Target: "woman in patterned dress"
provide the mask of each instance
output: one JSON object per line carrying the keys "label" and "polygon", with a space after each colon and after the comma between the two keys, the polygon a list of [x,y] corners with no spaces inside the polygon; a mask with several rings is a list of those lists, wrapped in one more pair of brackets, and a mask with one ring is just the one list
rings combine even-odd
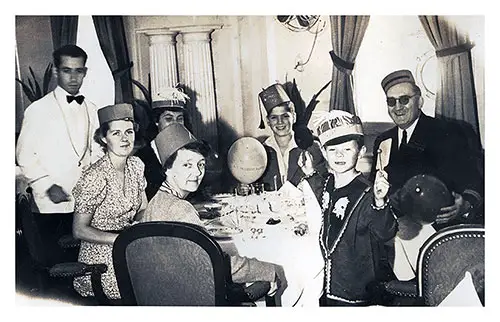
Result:
{"label": "woman in patterned dress", "polygon": [[[75,199],[75,208],[73,228],[73,235],[82,241],[78,258],[79,262],[90,264],[105,263],[109,269],[102,276],[102,284],[104,292],[109,299],[119,299],[120,295],[115,276],[112,260],[112,250],[114,242],[120,232],[140,219],[147,205],[147,200],[145,192],[146,184],[144,176],[144,165],[140,159],[131,155],[133,150],[135,138],[135,125],[133,115],[133,110],[131,104],[119,104],[102,108],[98,112],[100,126],[94,138],[105,149],[105,155],[83,172],[73,191]],[[83,296],[93,296],[91,282],[89,276],[74,278],[74,289]]]}

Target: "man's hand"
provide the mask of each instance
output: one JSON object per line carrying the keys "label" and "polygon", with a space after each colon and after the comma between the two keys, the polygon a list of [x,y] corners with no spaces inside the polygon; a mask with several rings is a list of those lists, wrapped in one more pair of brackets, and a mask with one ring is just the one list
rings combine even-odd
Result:
{"label": "man's hand", "polygon": [[70,201],[69,196],[60,185],[53,184],[46,192],[51,201],[57,204],[63,202]]}
{"label": "man's hand", "polygon": [[464,215],[470,208],[470,204],[465,200],[463,198],[459,193],[451,192],[454,197],[454,204],[450,206],[441,208],[440,212],[436,218],[436,224],[445,224],[454,219],[458,216]]}
{"label": "man's hand", "polygon": [[314,170],[312,158],[311,154],[307,151],[302,151],[297,162],[302,171],[306,176],[311,176],[314,172]]}

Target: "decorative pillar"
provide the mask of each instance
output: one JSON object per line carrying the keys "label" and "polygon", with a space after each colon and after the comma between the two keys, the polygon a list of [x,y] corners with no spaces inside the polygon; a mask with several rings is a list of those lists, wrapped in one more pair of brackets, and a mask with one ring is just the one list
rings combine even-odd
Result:
{"label": "decorative pillar", "polygon": [[149,39],[150,66],[152,94],[156,93],[161,87],[174,87],[178,82],[178,74],[176,50],[176,43],[175,39],[178,32],[166,31],[162,31],[161,33],[155,34],[148,34]]}
{"label": "decorative pillar", "polygon": [[197,138],[207,140],[215,150],[218,150],[218,142],[217,119],[216,103],[214,83],[214,75],[210,42],[211,40],[210,35],[214,31],[215,27],[197,27],[193,28],[184,28],[180,30],[182,36],[183,70],[182,81],[186,86],[191,100],[188,105],[189,113],[191,120],[193,133]]}

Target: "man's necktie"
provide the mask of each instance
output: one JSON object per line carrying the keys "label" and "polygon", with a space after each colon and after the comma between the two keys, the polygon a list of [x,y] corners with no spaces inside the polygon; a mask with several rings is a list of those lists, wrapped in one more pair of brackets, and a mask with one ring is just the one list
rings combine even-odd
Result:
{"label": "man's necktie", "polygon": [[401,142],[400,149],[403,145],[407,145],[407,134],[406,130],[403,130],[403,134]]}
{"label": "man's necktie", "polygon": [[75,96],[67,95],[67,102],[70,103],[74,100],[75,101],[79,104],[81,105],[84,100],[84,96],[82,95]]}

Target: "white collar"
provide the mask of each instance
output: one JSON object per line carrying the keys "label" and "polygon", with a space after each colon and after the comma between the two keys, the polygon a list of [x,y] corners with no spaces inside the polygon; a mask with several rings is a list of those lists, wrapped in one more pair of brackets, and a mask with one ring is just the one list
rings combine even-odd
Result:
{"label": "white collar", "polygon": [[[274,133],[272,135],[265,140],[264,143],[269,146],[273,147],[276,151],[280,151],[280,148],[275,138]],[[289,151],[296,147],[298,147],[294,138],[294,132],[292,131],[291,133],[292,137],[288,145],[287,150]]]}
{"label": "white collar", "polygon": [[[409,142],[413,132],[414,132],[415,129],[421,114],[420,114],[418,118],[406,129],[407,135],[407,142]],[[404,130],[398,127],[398,142],[400,143],[402,139],[403,131]]]}

